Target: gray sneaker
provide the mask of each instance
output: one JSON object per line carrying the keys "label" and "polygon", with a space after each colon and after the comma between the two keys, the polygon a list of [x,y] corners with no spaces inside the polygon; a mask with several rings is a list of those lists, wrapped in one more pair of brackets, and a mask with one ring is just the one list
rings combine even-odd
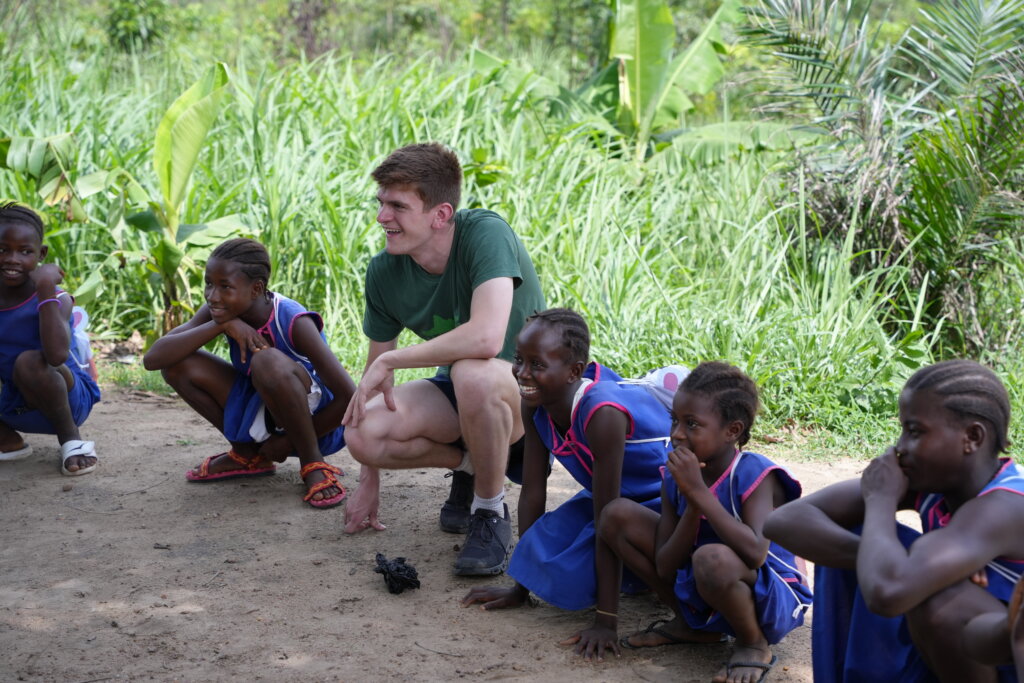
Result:
{"label": "gray sneaker", "polygon": [[464,546],[454,565],[455,574],[461,576],[488,576],[502,573],[507,567],[512,544],[512,531],[508,506],[503,504],[504,512],[503,518],[491,510],[479,509],[471,515],[469,529]]}

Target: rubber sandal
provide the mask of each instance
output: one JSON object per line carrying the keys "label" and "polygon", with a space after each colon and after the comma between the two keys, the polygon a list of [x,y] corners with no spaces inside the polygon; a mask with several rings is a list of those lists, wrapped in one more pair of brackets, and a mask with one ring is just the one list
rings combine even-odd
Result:
{"label": "rubber sandal", "polygon": [[13,461],[22,459],[30,455],[32,451],[32,447],[25,443],[21,448],[10,451],[0,452],[0,461]]}
{"label": "rubber sandal", "polygon": [[[276,465],[272,464],[268,466],[258,466],[255,459],[247,459],[230,449],[229,451],[209,456],[202,462],[197,470],[189,470],[184,474],[187,481],[195,483],[202,483],[227,480],[227,479],[264,476],[274,474],[276,470]],[[242,468],[210,474],[209,470],[213,459],[225,456],[242,466]]]}
{"label": "rubber sandal", "polygon": [[[697,641],[680,638],[662,628],[666,624],[670,623],[670,619],[660,619],[651,623],[644,629],[625,636],[620,639],[620,646],[627,649],[640,650],[675,645],[698,645],[715,644],[726,641],[727,637],[723,634],[718,641]],[[638,635],[653,633],[669,641],[655,645],[635,645],[629,642],[629,638]]]}
{"label": "rubber sandal", "polygon": [[[307,464],[300,469],[300,477],[304,479],[309,474],[315,471],[323,471],[324,479],[320,482],[311,486],[303,500],[314,508],[325,509],[338,506],[348,494],[335,475],[341,473],[340,469],[325,462],[319,461]],[[331,487],[337,487],[339,493],[329,498],[318,500],[312,498],[315,494]]]}
{"label": "rubber sandal", "polygon": [[777,656],[773,655],[769,663],[751,662],[733,662],[725,664],[727,674],[727,678],[731,676],[732,670],[736,668],[754,668],[763,670],[761,676],[757,679],[757,683],[762,683],[777,661]]}
{"label": "rubber sandal", "polygon": [[[98,457],[95,451],[94,442],[90,441],[74,440],[69,440],[61,445],[62,458],[61,463],[61,474],[68,476],[80,476],[91,472],[97,468],[98,464]],[[91,457],[97,459],[92,465],[73,471],[67,469],[66,464],[69,459],[77,456]]]}

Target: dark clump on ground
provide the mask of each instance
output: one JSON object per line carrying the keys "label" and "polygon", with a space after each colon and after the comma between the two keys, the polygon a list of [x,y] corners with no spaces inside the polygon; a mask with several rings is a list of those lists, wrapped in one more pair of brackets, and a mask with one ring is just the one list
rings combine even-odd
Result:
{"label": "dark clump on ground", "polygon": [[406,588],[416,589],[420,588],[417,570],[411,565],[406,563],[406,559],[402,556],[389,561],[382,553],[377,553],[375,572],[383,574],[385,582],[389,591],[394,594],[401,594]]}

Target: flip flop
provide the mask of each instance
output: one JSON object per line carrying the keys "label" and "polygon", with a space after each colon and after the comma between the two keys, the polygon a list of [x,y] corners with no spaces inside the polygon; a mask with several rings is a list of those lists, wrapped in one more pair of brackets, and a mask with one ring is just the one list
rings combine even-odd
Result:
{"label": "flip flop", "polygon": [[[230,479],[263,476],[274,474],[277,466],[273,464],[263,467],[256,466],[255,461],[244,458],[232,450],[208,456],[201,464],[197,470],[188,470],[185,475],[187,481],[195,483],[205,483]],[[242,468],[210,474],[209,470],[213,459],[224,456],[243,466]]]}
{"label": "flip flop", "polygon": [[757,679],[757,683],[764,681],[769,672],[777,662],[777,656],[773,655],[769,663],[751,662],[727,662],[725,666],[728,678],[731,674],[733,669],[742,667],[749,668],[754,668],[763,670],[761,676]]}
{"label": "flip flop", "polygon": [[12,461],[22,459],[30,455],[32,451],[31,446],[23,442],[23,446],[21,448],[9,451],[0,452],[0,461]]}
{"label": "flip flop", "polygon": [[[632,633],[620,639],[620,644],[623,648],[636,650],[643,649],[647,649],[672,645],[699,645],[714,644],[723,642],[728,638],[723,634],[718,641],[699,641],[683,639],[673,634],[662,628],[666,624],[670,623],[670,619],[659,619],[648,625],[644,630]],[[634,645],[628,641],[632,636],[652,633],[664,638],[667,642],[654,645]]]}
{"label": "flip flop", "polygon": [[[69,440],[61,445],[62,458],[61,463],[61,474],[68,476],[80,476],[91,472],[97,468],[98,464],[98,457],[95,451],[94,442],[90,441],[74,440]],[[86,467],[73,471],[67,469],[66,464],[69,459],[76,456],[91,457],[96,459],[96,462]]]}
{"label": "flip flop", "polygon": [[[307,464],[300,469],[300,477],[304,478],[309,474],[315,471],[323,471],[324,479],[320,482],[311,486],[303,500],[314,508],[325,509],[339,505],[348,494],[335,475],[341,473],[340,469],[325,462],[319,461]],[[312,498],[315,494],[331,487],[337,488],[339,493],[329,498],[317,500]]]}

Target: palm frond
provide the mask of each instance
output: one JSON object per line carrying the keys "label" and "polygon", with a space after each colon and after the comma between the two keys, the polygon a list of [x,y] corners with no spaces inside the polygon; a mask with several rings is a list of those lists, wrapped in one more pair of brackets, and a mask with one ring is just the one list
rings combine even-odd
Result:
{"label": "palm frond", "polygon": [[940,0],[936,5],[921,10],[921,22],[913,26],[901,46],[901,56],[909,62],[917,80],[922,83],[938,81],[934,94],[944,105],[951,105],[957,97],[977,94],[984,82],[1002,71],[1001,62],[1011,54],[1019,53],[1024,40],[1024,0]]}

